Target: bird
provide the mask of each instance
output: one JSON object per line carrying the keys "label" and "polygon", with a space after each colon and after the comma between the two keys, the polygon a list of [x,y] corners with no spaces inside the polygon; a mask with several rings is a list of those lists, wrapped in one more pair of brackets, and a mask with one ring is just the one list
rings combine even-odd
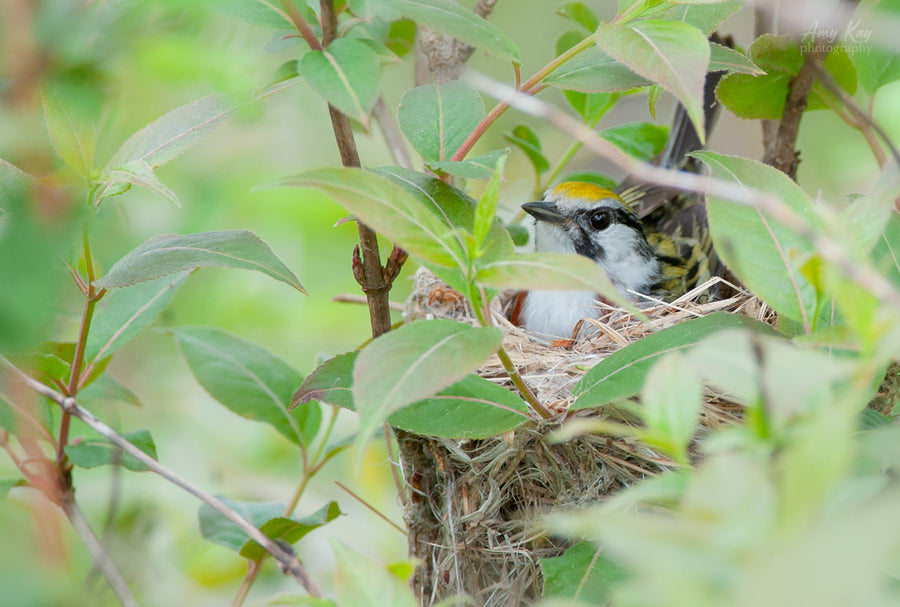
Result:
{"label": "bird", "polygon": [[[594,261],[602,267],[621,294],[640,307],[660,301],[672,301],[721,272],[722,267],[715,255],[706,220],[705,204],[701,197],[625,181],[613,191],[593,183],[570,181],[551,186],[541,200],[520,205],[535,221],[535,249],[540,252],[576,253]],[[538,334],[575,339],[578,322],[584,318],[597,318],[601,310],[596,304],[600,294],[590,291],[532,290],[518,293],[511,317],[512,322]],[[685,108],[678,104],[667,144],[656,163],[667,168],[698,171],[697,161],[686,155],[703,147]],[[718,113],[715,88],[723,72],[711,72],[707,75],[704,94],[704,112],[707,129],[713,125]]]}
{"label": "bird", "polygon": [[[535,242],[537,251],[576,253],[595,261],[606,271],[612,283],[626,298],[639,305],[661,299],[668,301],[709,279],[711,271],[711,242],[707,234],[697,237],[681,233],[680,226],[670,235],[654,229],[639,218],[628,199],[639,192],[635,190],[619,193],[587,182],[563,182],[549,189],[541,201],[524,203],[521,207],[536,220]],[[599,294],[592,291],[567,291],[533,290],[525,293],[519,302],[518,321],[524,328],[535,332],[558,337],[570,337],[579,319],[598,316],[599,310],[595,304]]]}

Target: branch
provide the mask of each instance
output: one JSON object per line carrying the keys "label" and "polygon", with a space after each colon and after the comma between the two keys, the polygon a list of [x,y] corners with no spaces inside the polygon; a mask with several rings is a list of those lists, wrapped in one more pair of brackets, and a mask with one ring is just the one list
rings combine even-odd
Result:
{"label": "branch", "polygon": [[406,144],[398,125],[390,111],[385,104],[383,97],[379,97],[373,109],[373,116],[380,127],[384,138],[392,158],[395,163],[400,166],[407,169],[413,169],[412,164]]}
{"label": "branch", "polygon": [[63,508],[69,520],[93,559],[96,566],[103,575],[119,603],[124,607],[138,607],[138,604],[121,574],[100,542],[73,498],[65,501]]}
{"label": "branch", "polygon": [[34,391],[55,403],[66,413],[79,419],[103,437],[145,465],[148,469],[209,505],[236,525],[251,539],[255,541],[277,560],[283,572],[294,577],[309,594],[316,597],[321,597],[322,593],[289,545],[270,539],[251,523],[214,496],[193,485],[165,467],[118,434],[88,411],[80,407],[72,397],[67,397],[32,378],[15,366],[4,356],[0,354],[0,363],[9,368],[13,374]]}
{"label": "branch", "polygon": [[282,0],[282,5],[286,11],[289,19],[312,50],[323,50],[323,44],[320,44],[314,33],[309,25],[304,19],[296,7],[291,0]]}
{"label": "branch", "polygon": [[[385,278],[384,270],[381,264],[379,247],[376,233],[363,223],[357,220],[357,224],[361,255],[361,262],[358,268],[354,268],[354,274],[367,298],[373,338],[389,331],[391,327],[390,310],[388,297],[391,285]],[[329,104],[329,110],[335,138],[340,154],[343,166],[359,168],[361,165],[349,118],[341,112]],[[320,0],[322,35],[322,44],[326,46],[335,38],[337,21],[332,0]]]}
{"label": "branch", "polygon": [[470,72],[464,79],[477,88],[496,98],[505,98],[511,106],[527,114],[546,120],[564,132],[583,143],[589,150],[614,164],[636,180],[649,184],[726,199],[735,203],[759,209],[812,243],[823,259],[832,263],[850,280],[891,305],[900,310],[900,291],[886,278],[869,266],[859,264],[845,252],[837,240],[812,228],[787,205],[775,196],[740,184],[704,175],[662,168],[632,158],[604,139],[591,129],[562,111],[542,101],[480,74]]}
{"label": "branch", "polygon": [[[466,63],[476,48],[456,39],[451,35],[426,26],[420,27],[418,43],[428,63],[433,83],[440,84],[455,80],[459,77]],[[479,0],[472,10],[479,16],[485,19],[492,13],[497,0]]]}
{"label": "branch", "polygon": [[825,58],[830,52],[830,46],[816,42],[816,50],[807,54],[799,73],[790,81],[789,90],[781,120],[778,126],[777,134],[771,148],[767,148],[763,162],[772,166],[796,180],[796,173],[799,162],[798,153],[795,148],[801,120],[807,106],[808,96],[815,82],[817,72]]}

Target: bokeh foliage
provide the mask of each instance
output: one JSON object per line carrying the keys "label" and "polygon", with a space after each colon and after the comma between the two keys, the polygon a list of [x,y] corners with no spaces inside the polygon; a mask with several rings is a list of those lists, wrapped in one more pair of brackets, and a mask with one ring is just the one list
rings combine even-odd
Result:
{"label": "bokeh foliage", "polygon": [[[706,35],[741,7],[739,2],[562,2],[548,37],[550,7],[540,5],[527,23],[502,1],[489,22],[472,16],[468,6],[435,0],[347,0],[341,7],[339,37],[325,49],[310,48],[297,33],[294,12],[320,37],[315,3],[201,2],[38,2],[4,18],[5,53],[0,112],[0,352],[52,387],[74,393],[144,450],[229,495],[234,507],[273,536],[294,543],[323,585],[334,571],[337,604],[412,604],[403,582],[412,573],[408,562],[384,568],[358,552],[401,562],[405,540],[360,539],[373,521],[327,483],[330,476],[361,484],[369,498],[396,515],[381,447],[368,444],[383,420],[427,435],[475,437],[525,424],[525,406],[540,407],[468,374],[499,347],[498,329],[443,321],[411,325],[368,343],[365,307],[330,303],[331,296],[356,289],[349,266],[355,231],[339,219],[352,212],[468,297],[483,325],[485,301],[500,288],[590,288],[620,299],[599,267],[582,258],[514,254],[507,190],[523,180],[531,196],[578,167],[579,145],[539,122],[517,116],[493,126],[468,156],[493,101],[465,83],[412,87],[412,22],[441,29],[476,47],[476,67],[510,80],[509,62],[549,66],[532,86],[564,90],[554,98],[632,158],[646,161],[661,151],[665,129],[654,116],[661,93],[672,94],[700,124],[703,78],[712,68],[730,71],[718,90],[723,105],[739,118],[778,118],[790,81],[802,67],[801,40],[763,35],[742,51],[709,45]],[[895,405],[900,336],[897,183],[875,177],[892,159],[835,92],[818,85],[808,109],[829,111],[824,135],[847,145],[814,146],[821,129],[799,140],[813,148],[798,185],[753,158],[753,148],[697,154],[714,176],[770,195],[779,209],[739,207],[723,196],[709,201],[712,234],[730,270],[780,315],[779,333],[716,317],[686,323],[624,350],[588,373],[575,392],[580,409],[638,396],[644,427],[634,435],[669,456],[683,468],[636,487],[594,510],[553,517],[550,530],[584,542],[544,565],[548,597],[627,605],[844,604],[848,595],[875,606],[896,601],[897,489],[886,471],[896,465]],[[160,481],[118,469],[140,470],[76,421],[64,453],[75,469],[78,498],[96,526],[108,511],[112,554],[140,555],[122,571],[146,602],[222,602],[243,576],[243,561],[200,539],[201,535],[255,562],[263,551],[211,513],[189,502],[158,490]],[[56,604],[80,593],[91,562],[51,505],[35,503],[15,466],[4,463],[1,502],[0,583],[10,604]],[[422,165],[471,193],[407,169],[356,170],[329,168],[339,165],[324,100],[354,119],[364,167],[393,165],[370,115],[380,93]],[[823,66],[843,91],[878,109],[897,99],[897,54],[874,39],[869,52],[836,52]],[[720,432],[707,442],[707,460],[693,470],[686,458],[703,383],[727,392],[747,409],[747,425]],[[20,385],[4,381],[0,398],[2,437],[24,436],[31,419],[59,437],[60,411],[22,395]],[[859,149],[853,174],[830,171],[827,147]],[[274,567],[265,567],[259,597],[286,588]],[[292,409],[292,394],[307,375],[304,402]],[[879,410],[865,412],[886,374]],[[82,315],[94,315],[91,333],[79,337]],[[331,528],[343,541],[312,543]],[[870,19],[897,11],[885,0]],[[124,505],[106,501],[110,481]],[[615,182],[594,170],[584,180]],[[325,563],[311,557],[322,549],[334,558]],[[70,273],[85,283],[86,304]],[[405,295],[404,274],[392,297]]]}

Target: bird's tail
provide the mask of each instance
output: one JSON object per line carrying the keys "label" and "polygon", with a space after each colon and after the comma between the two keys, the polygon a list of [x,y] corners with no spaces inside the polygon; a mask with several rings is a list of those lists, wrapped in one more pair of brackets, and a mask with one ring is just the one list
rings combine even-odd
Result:
{"label": "bird's tail", "polygon": [[[676,109],[666,146],[661,154],[660,167],[682,169],[686,158],[689,153],[703,149],[703,145],[695,127],[688,115],[686,108],[679,103]],[[715,89],[725,72],[708,72],[705,80],[703,109],[704,113],[704,123],[707,136],[712,132],[719,114],[720,106],[715,94]],[[733,42],[729,36],[724,41],[715,34],[709,40],[722,44],[733,46]]]}
{"label": "bird's tail", "polygon": [[[670,192],[661,198],[655,208],[644,206],[642,220],[649,230],[665,234],[676,243],[680,243],[692,249],[690,256],[685,257],[685,263],[691,266],[689,278],[691,288],[713,276],[721,276],[725,269],[715,253],[709,231],[704,197],[688,193]],[[695,126],[691,121],[684,106],[679,104],[676,109],[669,137],[659,162],[662,167],[697,172],[701,170],[700,163],[687,155],[704,148]],[[704,90],[704,114],[707,139],[715,124],[721,107],[716,99],[715,90],[724,72],[707,73]],[[723,38],[714,33],[709,40],[733,49],[734,43],[730,36]],[[709,293],[714,299],[717,295],[718,289],[714,288]]]}

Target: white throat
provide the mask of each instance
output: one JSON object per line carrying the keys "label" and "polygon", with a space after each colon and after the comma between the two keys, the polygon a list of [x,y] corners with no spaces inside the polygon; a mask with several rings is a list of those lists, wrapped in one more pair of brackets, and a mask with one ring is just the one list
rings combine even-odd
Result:
{"label": "white throat", "polygon": [[[583,318],[598,318],[601,310],[596,304],[598,293],[590,291],[567,291],[531,290],[525,299],[520,314],[521,323],[526,329],[540,333],[566,338],[571,337],[576,323]],[[612,282],[625,297],[631,300],[639,299],[631,291],[640,292],[655,280],[659,268],[654,259],[652,263],[636,254],[637,238],[633,231],[624,226],[614,225],[606,232],[604,245],[605,259],[598,263],[608,274]],[[537,220],[535,234],[536,251],[545,252],[576,253],[572,239],[559,227]]]}

